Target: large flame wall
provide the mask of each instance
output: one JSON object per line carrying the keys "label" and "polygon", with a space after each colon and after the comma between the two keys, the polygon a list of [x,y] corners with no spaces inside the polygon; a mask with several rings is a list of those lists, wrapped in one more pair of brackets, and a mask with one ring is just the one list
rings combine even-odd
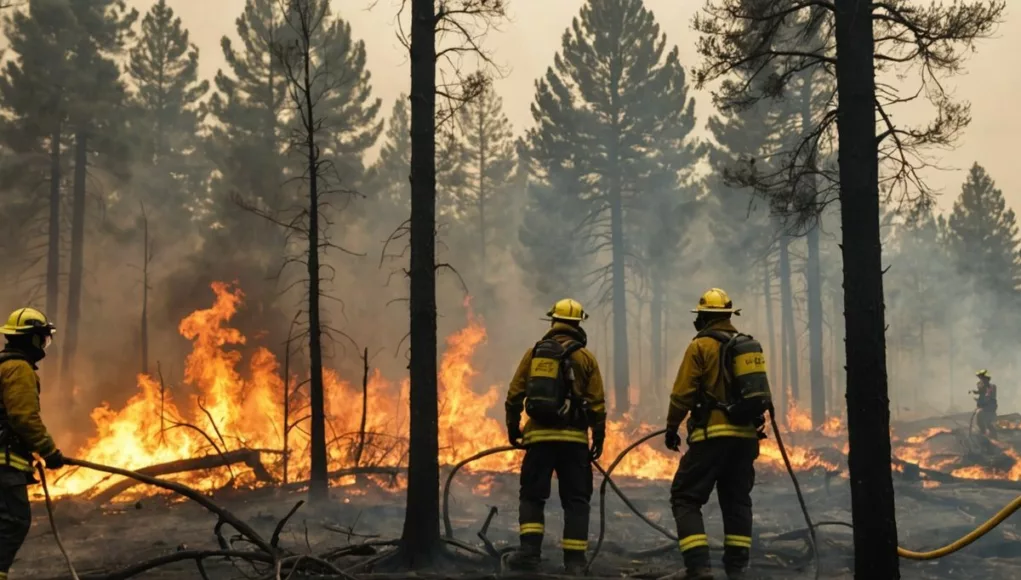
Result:
{"label": "large flame wall", "polygon": [[[157,378],[140,374],[137,393],[116,411],[105,403],[91,413],[96,433],[74,454],[82,459],[131,469],[240,449],[264,449],[263,462],[273,477],[281,481],[284,470],[284,380],[278,360],[265,348],[256,348],[246,364],[237,346],[246,343],[246,337],[228,324],[243,302],[242,291],[219,281],[211,285],[216,298],[211,308],[195,311],[179,324],[180,333],[194,345],[185,362],[184,388],[165,389]],[[366,438],[358,456],[362,398],[361,376],[354,382],[346,381],[330,370],[325,372],[330,470],[334,471],[357,464],[364,466],[406,466],[408,381],[387,381],[379,371],[371,371],[367,386]],[[479,375],[471,363],[476,349],[487,340],[483,323],[469,311],[467,326],[447,338],[440,366],[440,461],[447,466],[487,448],[507,444],[502,415],[503,385],[478,388]],[[307,399],[302,393],[303,382],[292,376],[286,383],[291,394],[289,424],[294,424],[287,438],[289,480],[308,478]],[[636,448],[617,469],[617,474],[649,479],[669,479],[676,469],[677,455],[666,452],[658,441]],[[252,469],[217,469],[187,474],[180,478],[204,490],[229,484],[254,485]],[[613,457],[635,438],[656,428],[626,419],[609,423],[606,456]],[[108,485],[99,474],[83,470],[61,474],[54,486],[56,494],[76,494]],[[474,470],[501,471],[517,469],[520,453],[492,455],[470,466]],[[835,469],[809,450],[793,447],[790,451],[793,462],[803,468],[817,465]],[[760,465],[781,467],[780,454],[771,440],[764,440]],[[800,429],[795,409],[791,426]]]}

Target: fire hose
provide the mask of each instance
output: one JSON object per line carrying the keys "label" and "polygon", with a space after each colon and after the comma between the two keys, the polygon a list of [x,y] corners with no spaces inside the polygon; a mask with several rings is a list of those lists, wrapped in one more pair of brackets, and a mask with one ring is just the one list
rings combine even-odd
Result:
{"label": "fire hose", "polygon": [[[609,485],[630,510],[643,521],[673,542],[678,541],[678,537],[644,515],[626,496],[611,478],[611,474],[627,454],[646,441],[666,433],[666,428],[648,434],[632,443],[618,454],[606,470],[596,460],[591,462],[603,476],[603,481],[600,487],[600,529],[596,546],[586,564],[586,572],[590,569],[601,549],[605,535],[605,505],[606,489]],[[819,557],[815,539],[815,526],[812,522],[798,482],[788,455],[782,441],[777,423],[770,412],[770,421],[787,470],[792,480],[801,509],[807,523],[810,539],[810,547],[815,559],[817,575],[819,570]],[[448,475],[443,488],[442,513],[446,538],[454,538],[449,515],[449,494],[452,481],[457,472],[467,464],[490,455],[517,450],[515,446],[502,446],[483,451],[456,464]]]}

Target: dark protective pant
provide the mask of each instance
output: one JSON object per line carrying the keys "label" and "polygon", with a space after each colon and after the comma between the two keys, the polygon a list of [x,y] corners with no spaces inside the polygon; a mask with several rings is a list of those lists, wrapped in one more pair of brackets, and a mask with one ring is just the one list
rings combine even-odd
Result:
{"label": "dark protective pant", "polygon": [[0,580],[5,580],[14,560],[28,533],[31,523],[31,512],[27,488],[29,477],[25,473],[6,466],[0,466]]}
{"label": "dark protective pant", "polygon": [[708,502],[712,489],[716,488],[723,518],[725,538],[723,563],[727,571],[742,570],[748,566],[750,554],[752,526],[752,504],[750,494],[754,485],[754,462],[759,453],[759,441],[755,439],[720,437],[690,444],[682,457],[671,487],[671,505],[677,528],[680,546],[687,569],[710,568],[709,546],[700,509]]}
{"label": "dark protective pant", "polygon": [[593,490],[593,476],[589,461],[589,451],[586,445],[580,443],[552,441],[532,444],[528,447],[521,468],[519,501],[519,518],[521,542],[523,548],[538,552],[544,532],[544,506],[551,493],[551,478],[555,472],[558,479],[559,494],[564,511],[563,549],[565,561],[583,559],[587,545],[591,495]]}
{"label": "dark protective pant", "polygon": [[996,429],[995,424],[998,418],[996,407],[990,408],[980,408],[977,413],[976,420],[979,433],[992,438],[996,438]]}

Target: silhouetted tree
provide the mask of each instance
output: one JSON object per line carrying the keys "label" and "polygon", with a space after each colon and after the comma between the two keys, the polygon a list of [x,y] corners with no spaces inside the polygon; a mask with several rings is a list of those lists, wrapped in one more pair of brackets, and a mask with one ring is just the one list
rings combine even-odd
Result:
{"label": "silhouetted tree", "polygon": [[[778,97],[809,69],[835,80],[839,109],[830,104],[803,138],[798,140],[780,169],[765,175],[749,171],[749,183],[772,194],[774,205],[784,213],[812,221],[834,192],[840,198],[845,307],[848,420],[856,578],[900,578],[890,459],[889,413],[880,228],[880,159],[890,165],[883,182],[908,197],[910,184],[927,193],[913,162],[913,151],[929,144],[947,144],[969,120],[967,106],[952,100],[933,76],[958,71],[965,51],[973,47],[974,39],[988,35],[1005,10],[1004,2],[958,2],[917,7],[907,0],[809,2],[801,0],[711,0],[694,24],[701,35],[698,47],[704,59],[698,77],[701,84],[728,76],[733,71],[747,66],[768,67],[775,72],[763,88],[739,82],[724,83],[714,96],[723,108],[743,107],[768,97]],[[877,92],[875,75],[902,65],[921,72],[922,93],[936,105],[936,120],[916,130],[893,124],[889,109],[908,100],[889,87]],[[839,177],[818,165],[820,145],[836,131]],[[824,177],[812,197],[802,195],[806,176]],[[823,31],[814,42],[808,32],[818,26]],[[877,131],[877,115],[884,131]]]}

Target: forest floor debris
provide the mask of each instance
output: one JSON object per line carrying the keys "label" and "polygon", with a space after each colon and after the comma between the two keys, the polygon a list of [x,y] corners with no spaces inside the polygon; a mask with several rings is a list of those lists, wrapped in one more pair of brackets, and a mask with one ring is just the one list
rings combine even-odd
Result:
{"label": "forest floor debris", "polygon": [[[110,503],[102,507],[80,499],[66,498],[56,502],[56,515],[62,538],[83,580],[152,559],[223,549],[213,532],[216,518],[197,504],[169,496],[157,495],[132,503]],[[383,556],[400,533],[404,514],[404,494],[387,489],[392,477],[362,476],[349,485],[334,488],[329,508],[300,508],[279,531],[280,545],[299,558],[302,554],[328,555],[333,563],[360,578],[407,578],[395,573],[361,573],[364,563]],[[980,480],[950,476],[939,482],[925,473],[904,469],[894,472],[900,545],[913,550],[929,549],[949,543],[971,530],[1016,496],[1015,483],[1004,479]],[[502,551],[517,544],[517,479],[514,473],[460,473],[452,483],[450,507],[451,529],[460,546],[450,550],[464,557],[437,578],[481,579],[494,577],[493,561],[470,552]],[[761,469],[753,496],[755,504],[754,577],[771,580],[775,578],[806,579],[815,577],[804,525],[790,481],[783,474]],[[675,545],[642,521],[611,493],[606,501],[607,528],[601,552],[592,569],[593,577],[653,578],[682,564]],[[818,531],[823,578],[852,578],[852,531],[840,522],[850,522],[848,480],[820,469],[799,474],[810,513],[822,527]],[[959,553],[931,562],[902,562],[902,578],[936,579],[957,577],[1010,578],[1021,576],[1021,534],[1014,520],[1007,520],[996,530]],[[267,539],[305,493],[292,487],[288,489],[221,490],[210,497]],[[34,526],[14,568],[18,577],[27,580],[54,580],[68,578],[41,504],[36,504]],[[668,502],[669,482],[614,478],[643,516],[667,529],[673,528]],[[917,439],[916,447],[950,456],[970,444],[954,427],[922,424],[911,428],[928,436]],[[561,553],[558,544],[562,515],[555,489],[547,506],[547,530],[542,577],[558,577]],[[200,578],[193,561],[183,561],[147,572],[137,578]],[[704,511],[716,561],[720,557],[723,532],[715,497]],[[210,559],[204,566],[210,580],[239,577],[241,563]],[[954,462],[953,470],[978,464],[985,470],[989,461],[979,453],[967,451]],[[797,434],[798,445],[825,443],[823,435]],[[592,540],[598,535],[598,494],[593,499]],[[1021,432],[1002,432],[1001,444],[1009,445]],[[483,539],[478,536],[488,520]]]}

